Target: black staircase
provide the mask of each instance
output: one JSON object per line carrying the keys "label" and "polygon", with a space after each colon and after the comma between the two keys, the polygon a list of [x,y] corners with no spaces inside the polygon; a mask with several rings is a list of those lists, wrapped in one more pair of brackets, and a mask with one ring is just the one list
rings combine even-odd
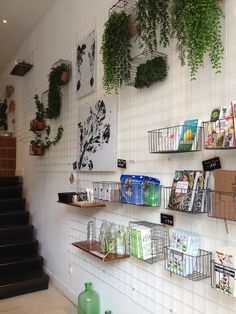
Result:
{"label": "black staircase", "polygon": [[43,258],[37,253],[38,249],[38,242],[33,238],[34,228],[29,222],[29,213],[25,209],[25,201],[22,197],[22,189],[21,178],[17,177],[0,177],[0,299],[6,298],[32,292],[48,288],[49,277],[42,271],[43,262]]}

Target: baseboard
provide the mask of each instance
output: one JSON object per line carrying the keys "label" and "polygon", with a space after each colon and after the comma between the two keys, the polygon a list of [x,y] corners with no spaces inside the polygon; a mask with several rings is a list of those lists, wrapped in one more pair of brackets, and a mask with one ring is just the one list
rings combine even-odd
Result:
{"label": "baseboard", "polygon": [[77,303],[77,296],[74,291],[73,291],[68,287],[58,278],[48,270],[49,269],[44,268],[45,273],[47,273],[50,278],[50,281],[54,287],[55,287],[63,293],[72,303],[76,305]]}

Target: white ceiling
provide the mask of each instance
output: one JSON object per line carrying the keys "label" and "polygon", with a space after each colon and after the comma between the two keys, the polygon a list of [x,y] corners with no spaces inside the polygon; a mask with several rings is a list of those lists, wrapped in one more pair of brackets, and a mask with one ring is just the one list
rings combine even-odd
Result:
{"label": "white ceiling", "polygon": [[[50,6],[55,0],[0,0],[0,47],[1,45],[0,54],[0,71],[10,60],[21,45],[22,43],[27,37],[35,26],[46,12]],[[3,24],[2,22],[3,18],[7,20],[7,24]]]}

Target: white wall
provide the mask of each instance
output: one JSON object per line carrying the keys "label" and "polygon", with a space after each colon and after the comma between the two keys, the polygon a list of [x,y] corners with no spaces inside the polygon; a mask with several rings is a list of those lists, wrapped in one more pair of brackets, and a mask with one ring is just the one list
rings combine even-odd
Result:
{"label": "white wall", "polygon": [[[97,217],[97,229],[103,219],[127,225],[130,220],[143,219],[154,222],[159,222],[161,210],[117,204],[109,205],[103,209],[76,209],[57,204],[57,193],[63,191],[77,190],[77,183],[71,186],[68,179],[71,171],[71,164],[75,159],[77,148],[77,125],[79,109],[84,102],[93,101],[104,94],[101,83],[102,69],[98,48],[97,81],[97,88],[94,93],[78,101],[75,92],[75,74],[76,42],[84,38],[95,26],[99,47],[104,24],[111,1],[57,0],[25,42],[13,59],[28,59],[33,61],[34,67],[26,76],[21,78],[8,76],[13,64],[8,64],[0,76],[0,95],[3,95],[4,86],[11,83],[15,86],[17,153],[17,169],[24,169],[24,188],[32,221],[36,229],[36,236],[41,244],[41,253],[45,259],[45,266],[55,284],[75,302],[78,294],[83,288],[83,282],[92,281],[101,298],[101,313],[108,307],[115,314],[122,314],[132,312],[137,314],[156,313],[197,314],[236,313],[236,301],[216,292],[210,285],[210,279],[197,283],[173,275],[172,279],[164,270],[162,262],[152,265],[133,259],[111,263],[104,263],[71,246],[71,242],[86,239],[86,224],[91,217]],[[145,174],[158,177],[164,186],[170,186],[175,169],[201,169],[201,161],[216,155],[221,156],[223,169],[235,169],[236,151],[209,152],[204,150],[197,153],[166,155],[150,155],[148,151],[147,131],[153,129],[169,125],[187,118],[198,118],[207,120],[213,107],[227,103],[236,97],[236,46],[235,42],[236,8],[234,0],[224,0],[225,19],[223,26],[223,38],[225,46],[225,57],[220,75],[214,75],[207,60],[196,81],[190,82],[188,69],[180,66],[174,44],[166,50],[169,58],[169,74],[165,82],[140,91],[130,87],[123,87],[119,93],[117,157],[135,161],[128,164],[127,173]],[[42,157],[32,157],[28,155],[29,142],[31,135],[29,131],[29,121],[33,118],[35,110],[33,97],[36,92],[40,94],[48,88],[47,75],[52,64],[60,58],[72,60],[73,64],[73,75],[71,83],[64,90],[62,112],[54,126],[63,124],[65,132],[62,141]],[[175,227],[198,232],[202,234],[202,248],[213,251],[217,247],[227,244],[236,245],[236,222],[229,222],[229,235],[225,230],[224,221],[219,220],[200,215],[195,216],[178,213],[175,216]],[[122,171],[118,170],[114,173],[80,173],[78,185],[83,187],[92,186],[93,181],[118,179]],[[72,266],[72,275],[67,271]]]}

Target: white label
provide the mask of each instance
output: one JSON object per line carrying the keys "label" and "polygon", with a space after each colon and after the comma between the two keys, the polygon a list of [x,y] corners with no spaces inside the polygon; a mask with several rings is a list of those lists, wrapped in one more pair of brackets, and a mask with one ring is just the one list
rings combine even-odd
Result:
{"label": "white label", "polygon": [[176,187],[176,192],[179,193],[187,193],[189,183],[186,181],[178,181]]}

